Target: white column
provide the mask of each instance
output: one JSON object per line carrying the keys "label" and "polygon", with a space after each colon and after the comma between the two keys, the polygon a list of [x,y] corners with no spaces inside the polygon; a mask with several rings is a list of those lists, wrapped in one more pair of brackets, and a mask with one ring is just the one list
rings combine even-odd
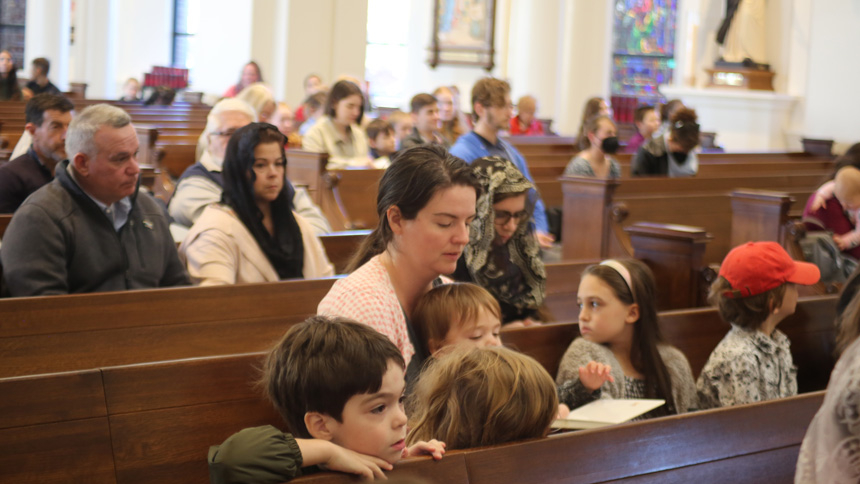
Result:
{"label": "white column", "polygon": [[[76,13],[74,63],[73,68],[75,79],[70,79],[75,82],[84,82],[88,84],[87,97],[97,99],[115,99],[118,93],[115,78],[119,23],[118,18],[119,0],[76,0]],[[134,55],[125,51],[124,55]]]}
{"label": "white column", "polygon": [[583,108],[588,98],[595,96],[608,97],[610,92],[611,45],[612,37],[612,12],[613,2],[609,0],[592,0],[587,2],[571,1],[564,2],[563,17],[563,40],[559,63],[561,67],[556,97],[558,108],[555,124],[557,132],[564,135],[575,135],[578,130]]}
{"label": "white column", "polygon": [[271,87],[276,100],[283,100],[287,94],[286,70],[288,65],[287,58],[287,44],[289,11],[289,0],[254,0],[253,4],[251,38],[251,59],[257,62],[260,67],[264,77],[264,81]]}
{"label": "white column", "polygon": [[33,59],[41,57],[47,58],[51,64],[49,75],[50,80],[61,90],[67,90],[68,86],[71,0],[29,0],[27,4],[25,38],[25,65],[21,66],[29,78],[30,74],[30,64]]}
{"label": "white column", "polygon": [[512,97],[515,104],[520,96],[527,94],[535,96],[538,101],[538,116],[556,119],[563,109],[556,101],[561,74],[563,69],[559,62],[564,43],[563,20],[564,5],[557,1],[543,1],[513,0],[511,4],[510,27],[510,41],[508,45],[507,69],[512,88]]}

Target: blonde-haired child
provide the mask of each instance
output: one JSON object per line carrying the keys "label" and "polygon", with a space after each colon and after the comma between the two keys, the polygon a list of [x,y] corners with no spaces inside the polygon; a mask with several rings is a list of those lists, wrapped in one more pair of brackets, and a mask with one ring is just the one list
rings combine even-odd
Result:
{"label": "blonde-haired child", "polygon": [[416,304],[411,321],[417,340],[424,345],[430,355],[436,354],[443,348],[460,343],[466,343],[472,346],[500,346],[501,312],[499,304],[489,291],[477,285],[468,283],[450,283],[435,287],[422,296]]}
{"label": "blonde-haired child", "polygon": [[558,411],[558,399],[552,378],[540,364],[530,357],[504,347],[472,347],[460,345],[433,361],[422,373],[411,396],[410,432],[407,437],[407,445],[430,438],[444,440],[448,449],[461,449],[498,444],[518,440],[545,436]]}
{"label": "blonde-haired child", "polygon": [[656,309],[655,281],[651,270],[642,262],[635,260],[607,260],[598,265],[589,266],[584,272],[578,289],[577,300],[580,306],[579,323],[581,336],[573,341],[562,359],[557,379],[561,401],[573,409],[598,398],[650,398],[666,400],[666,405],[645,414],[644,418],[680,413],[697,408],[695,384],[690,366],[685,356],[676,348],[664,342],[660,330]]}
{"label": "blonde-haired child", "polygon": [[711,286],[710,301],[718,306],[722,319],[731,324],[732,328],[712,352],[699,377],[697,384],[700,407],[710,408],[748,403],[797,395],[797,380],[787,336],[775,328],[783,319],[794,313],[797,300],[796,284],[812,285],[819,280],[820,270],[813,264],[794,261],[780,245],[774,242],[749,242],[731,250],[720,266],[719,277]]}

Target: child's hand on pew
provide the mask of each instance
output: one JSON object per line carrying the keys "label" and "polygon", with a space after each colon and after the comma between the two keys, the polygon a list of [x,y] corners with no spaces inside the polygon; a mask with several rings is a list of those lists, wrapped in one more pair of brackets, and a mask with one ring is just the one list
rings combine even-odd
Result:
{"label": "child's hand on pew", "polygon": [[328,441],[317,439],[296,439],[303,458],[303,466],[317,465],[329,470],[359,475],[370,480],[377,479],[387,480],[383,470],[390,470],[394,467],[384,459],[355,452]]}
{"label": "child's hand on pew", "polygon": [[404,448],[402,454],[402,458],[414,457],[421,455],[431,455],[436,460],[440,460],[445,453],[446,443],[433,439],[428,442],[420,441],[410,447]]}
{"label": "child's hand on pew", "polygon": [[593,392],[600,388],[604,382],[608,381],[613,382],[615,381],[611,374],[611,366],[600,363],[591,360],[585,367],[579,367],[578,369],[580,380],[585,388]]}
{"label": "child's hand on pew", "polygon": [[565,404],[561,403],[562,404],[559,404],[558,412],[556,416],[556,419],[563,419],[567,417],[569,415],[570,411],[569,407]]}
{"label": "child's hand on pew", "polygon": [[534,326],[539,326],[543,324],[541,322],[527,317],[523,320],[513,321],[504,325],[503,328],[506,329],[518,328]]}

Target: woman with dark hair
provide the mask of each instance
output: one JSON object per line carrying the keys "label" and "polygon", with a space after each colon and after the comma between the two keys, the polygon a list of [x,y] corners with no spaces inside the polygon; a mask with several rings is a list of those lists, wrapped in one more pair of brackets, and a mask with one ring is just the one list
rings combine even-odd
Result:
{"label": "woman with dark hair", "polygon": [[23,94],[17,80],[17,68],[14,63],[11,55],[9,51],[5,50],[0,51],[0,101],[19,101],[23,99]]}
{"label": "woman with dark hair", "polygon": [[223,193],[221,202],[207,206],[192,227],[178,250],[193,280],[200,285],[214,285],[259,282],[272,282],[284,279],[321,277],[333,275],[333,268],[311,226],[300,216],[294,212],[285,175],[286,163],[283,135],[272,125],[264,123],[253,123],[235,131],[228,144],[223,166]]}
{"label": "woman with dark hair", "polygon": [[584,127],[583,137],[580,141],[582,150],[567,164],[564,175],[585,176],[603,178],[619,178],[621,174],[620,164],[611,156],[618,152],[619,144],[616,126],[610,117],[598,114],[587,121]]}
{"label": "woman with dark hair", "polygon": [[409,321],[418,298],[440,282],[440,275],[453,273],[463,250],[469,242],[469,227],[475,215],[475,205],[480,187],[470,167],[464,161],[449,154],[443,147],[436,145],[422,145],[398,152],[380,182],[377,200],[378,225],[359,248],[348,269],[351,273],[347,278],[337,281],[319,305],[318,314],[347,317],[369,325],[390,338],[401,351],[408,365],[407,381],[416,375],[423,360],[429,356],[427,349],[418,344]]}
{"label": "woman with dark hair", "polygon": [[473,282],[488,290],[500,304],[502,324],[530,325],[539,319],[538,310],[544,299],[546,275],[534,229],[529,223],[533,209],[528,203],[528,192],[534,187],[511,162],[499,157],[486,157],[475,160],[471,166],[481,185],[482,192],[477,202],[475,218],[471,225],[470,241],[457,265],[457,269],[453,276],[458,281]]}
{"label": "woman with dark hair", "polygon": [[251,85],[258,82],[263,82],[263,79],[259,65],[254,61],[250,61],[243,67],[238,84],[230,86],[225,92],[222,97],[225,98],[231,98],[237,96],[242,90]]}
{"label": "woman with dark hair", "polygon": [[364,97],[359,87],[351,81],[341,80],[334,84],[328,94],[325,105],[324,116],[309,129],[302,140],[302,148],[308,151],[329,154],[328,169],[334,169],[348,167],[372,167],[366,133],[359,125],[364,109]]}
{"label": "woman with dark hair", "polygon": [[696,175],[698,170],[698,159],[694,150],[699,143],[700,130],[695,110],[682,108],[671,114],[668,131],[660,136],[656,136],[641,146],[632,159],[632,176],[659,176],[680,177]]}

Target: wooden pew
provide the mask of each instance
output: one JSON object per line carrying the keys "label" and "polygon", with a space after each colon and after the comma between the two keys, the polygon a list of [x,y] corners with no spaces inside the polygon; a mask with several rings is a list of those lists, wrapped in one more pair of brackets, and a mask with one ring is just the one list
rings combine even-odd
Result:
{"label": "wooden pew", "polygon": [[[796,174],[786,175],[749,175],[739,181],[736,177],[690,178],[663,178],[611,180],[577,177],[563,177],[565,200],[564,221],[562,225],[563,255],[564,259],[603,258],[629,253],[624,250],[623,227],[635,222],[642,221],[700,226],[715,237],[705,251],[704,263],[719,263],[730,248],[732,220],[731,198],[734,191],[751,189],[781,192],[790,199],[805,200],[818,186],[820,174]],[[580,233],[601,234],[590,237],[577,237]]]}
{"label": "wooden pew", "polygon": [[[15,399],[3,404],[2,431],[5,458],[22,470],[20,482],[42,482],[43,477],[62,472],[72,476],[92,471],[91,458],[106,475],[114,467],[116,480],[108,478],[104,482],[130,483],[143,482],[207,482],[206,450],[241,428],[268,424],[283,428],[280,418],[251,383],[257,379],[262,352],[128,366],[0,380],[0,391],[14,391]],[[553,456],[560,441],[577,436],[577,444],[589,449],[599,441],[621,446],[638,442],[645,436],[657,435],[676,444],[678,440],[705,442],[707,451],[748,453],[743,449],[764,451],[758,433],[777,447],[793,447],[795,453],[805,428],[821,401],[821,392],[782,400],[573,433],[533,441],[468,451],[479,453],[475,462],[481,462],[491,451],[507,457],[509,445],[532,445],[536,442]],[[747,443],[738,447],[714,444],[716,434],[710,423],[714,417],[724,426],[727,418],[735,419],[736,428],[745,430],[731,433]],[[63,426],[84,427],[77,433],[53,432],[46,445],[29,447],[21,444],[40,437],[34,431],[50,432]],[[676,467],[682,468],[702,463],[700,452],[686,454]],[[756,426],[739,425],[748,418],[753,422],[768,414],[779,414],[780,419],[766,418]],[[71,457],[66,461],[51,460],[58,448],[67,450]],[[468,472],[470,476],[491,473],[490,466],[475,464],[483,469]],[[58,413],[57,395],[63,395],[63,405],[74,412]],[[788,429],[795,440],[787,445],[779,435]],[[639,432],[638,440],[618,437],[630,432]],[[609,471],[616,466],[595,465],[594,469]],[[668,460],[677,458],[668,453],[654,458]],[[30,402],[48,401],[34,408]],[[577,459],[594,460],[577,453]],[[646,433],[635,429],[643,426],[649,429]],[[81,438],[86,438],[89,445],[82,445]]]}
{"label": "wooden pew", "polygon": [[353,231],[344,231],[328,233],[320,237],[320,239],[330,262],[334,265],[336,274],[344,274],[347,266],[352,257],[366,237],[370,234],[371,230],[357,230]]}
{"label": "wooden pew", "polygon": [[[242,355],[197,361],[170,362],[136,367],[108,368],[101,370],[107,407],[93,410],[94,418],[75,419],[63,415],[57,424],[16,425],[0,431],[15,440],[4,439],[2,446],[8,446],[3,458],[21,473],[14,482],[43,482],[53,476],[83,476],[87,482],[116,482],[122,484],[142,482],[183,483],[207,483],[206,450],[242,427],[270,424],[280,426],[280,419],[258,394],[248,390],[247,372],[260,355]],[[744,469],[738,482],[760,482],[761,470],[749,474],[746,468],[768,463],[768,476],[792,476],[798,448],[809,422],[823,400],[823,391],[779,400],[681,415],[478,449],[451,452],[439,463],[424,459],[400,462],[394,475],[406,473],[414,465],[435,479],[468,478],[467,482],[548,482],[564,476],[577,482],[611,482],[615,479],[635,479],[631,482],[684,482],[679,478],[703,477],[716,470]],[[55,433],[40,446],[25,447],[42,425],[53,431],[62,426],[85,427],[77,433]],[[354,478],[336,474],[319,474],[295,482],[354,482]],[[30,379],[58,390],[56,379],[78,378],[79,373],[46,375]],[[9,418],[36,420],[26,411],[9,412]],[[33,384],[19,394],[29,398],[38,392]],[[64,461],[56,461],[56,447],[71,455]],[[97,395],[102,388],[91,384],[90,394]],[[84,423],[96,423],[100,429],[86,429]],[[0,380],[0,387],[8,388],[9,380]],[[467,473],[455,470],[465,462]],[[527,455],[530,466],[521,465]],[[90,445],[83,445],[82,434]],[[97,452],[84,454],[93,447]],[[236,392],[231,399],[229,389]]]}
{"label": "wooden pew", "polygon": [[12,379],[0,379],[0,448],[0,481],[12,483],[71,482],[116,483],[104,392],[100,370],[88,371]]}
{"label": "wooden pew", "polygon": [[289,326],[316,313],[317,304],[329,290],[335,279],[324,279],[216,287],[159,289],[111,293],[4,299],[0,303],[0,355],[0,377],[85,369],[142,362],[257,351],[267,348],[283,334]]}

